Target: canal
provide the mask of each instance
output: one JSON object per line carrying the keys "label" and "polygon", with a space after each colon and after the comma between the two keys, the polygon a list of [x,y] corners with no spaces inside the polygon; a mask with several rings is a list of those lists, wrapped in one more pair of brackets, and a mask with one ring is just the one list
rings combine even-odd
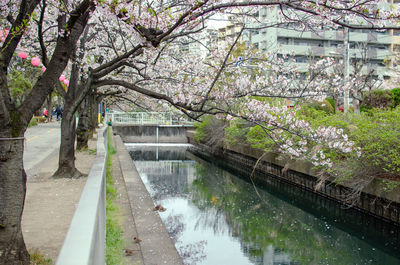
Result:
{"label": "canal", "polygon": [[400,264],[399,243],[399,227],[395,226],[346,208],[336,203],[311,194],[291,185],[271,181],[258,185],[253,184],[246,174],[233,173],[213,163],[207,162],[195,156],[187,151],[188,145],[125,144],[155,204],[163,205],[167,210],[160,215],[178,251],[186,264],[208,264],[212,265],[227,264],[286,264],[338,264],[342,265],[367,264]]}

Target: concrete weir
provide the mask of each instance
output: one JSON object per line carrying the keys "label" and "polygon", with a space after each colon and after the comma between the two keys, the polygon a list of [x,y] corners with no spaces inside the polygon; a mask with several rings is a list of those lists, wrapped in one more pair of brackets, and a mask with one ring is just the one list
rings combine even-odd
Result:
{"label": "concrete weir", "polygon": [[186,131],[193,126],[179,125],[113,125],[113,129],[114,133],[120,135],[121,139],[125,142],[146,143],[188,143]]}

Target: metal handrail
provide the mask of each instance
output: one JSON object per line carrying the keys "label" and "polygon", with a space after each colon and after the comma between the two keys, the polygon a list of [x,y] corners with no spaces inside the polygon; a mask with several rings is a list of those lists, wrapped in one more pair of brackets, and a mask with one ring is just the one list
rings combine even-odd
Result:
{"label": "metal handrail", "polygon": [[148,124],[157,125],[191,125],[194,123],[189,118],[181,116],[168,112],[124,112],[122,113],[110,112],[106,114],[106,122],[110,121],[114,124],[119,124],[142,125],[150,125]]}

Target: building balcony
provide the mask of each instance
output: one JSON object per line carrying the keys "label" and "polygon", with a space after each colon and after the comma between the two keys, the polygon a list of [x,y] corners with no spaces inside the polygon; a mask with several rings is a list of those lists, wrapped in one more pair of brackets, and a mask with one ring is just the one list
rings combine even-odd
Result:
{"label": "building balcony", "polygon": [[[335,30],[337,31],[331,30],[321,31],[317,33],[313,32],[303,32],[290,29],[280,29],[276,31],[277,33],[277,37],[283,37],[301,39],[307,39],[328,40],[343,41],[343,30]],[[361,42],[372,43],[385,44],[390,45],[392,42],[392,35],[375,32],[368,33],[356,32],[349,32],[349,38],[350,42]]]}
{"label": "building balcony", "polygon": [[[384,66],[369,65],[362,67],[362,73],[365,74],[369,73],[373,68],[374,72],[374,75],[377,76],[391,76],[395,73],[388,68]],[[308,71],[309,62],[296,62],[294,63],[297,67],[298,71],[303,73]],[[354,69],[351,65],[349,70],[350,74],[351,75],[352,75],[354,71]]]}
{"label": "building balcony", "polygon": [[[339,56],[343,53],[343,49],[339,48],[329,47],[307,46],[297,45],[292,45],[280,44],[277,49],[282,52],[289,53],[289,54],[293,53],[295,55],[313,56],[326,57],[335,57]],[[368,49],[366,54],[368,59],[384,60],[391,57],[391,54],[389,50],[373,49]],[[359,49],[350,49],[349,52],[350,57],[363,58],[363,51]]]}

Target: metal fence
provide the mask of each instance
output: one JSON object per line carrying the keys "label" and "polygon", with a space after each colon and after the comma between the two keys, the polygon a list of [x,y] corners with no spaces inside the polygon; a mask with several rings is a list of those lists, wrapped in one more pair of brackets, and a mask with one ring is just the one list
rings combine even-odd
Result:
{"label": "metal fence", "polygon": [[177,115],[169,112],[135,112],[115,113],[111,112],[106,114],[106,122],[110,121],[114,124],[118,124],[143,125],[147,124],[160,125],[192,125],[193,121],[186,117]]}
{"label": "metal fence", "polygon": [[107,152],[107,130],[103,129],[98,132],[97,151],[95,160],[89,174],[78,205],[74,215],[69,229],[57,260],[56,265],[87,265],[91,264],[96,265],[105,265],[106,209],[106,198],[105,183]]}

